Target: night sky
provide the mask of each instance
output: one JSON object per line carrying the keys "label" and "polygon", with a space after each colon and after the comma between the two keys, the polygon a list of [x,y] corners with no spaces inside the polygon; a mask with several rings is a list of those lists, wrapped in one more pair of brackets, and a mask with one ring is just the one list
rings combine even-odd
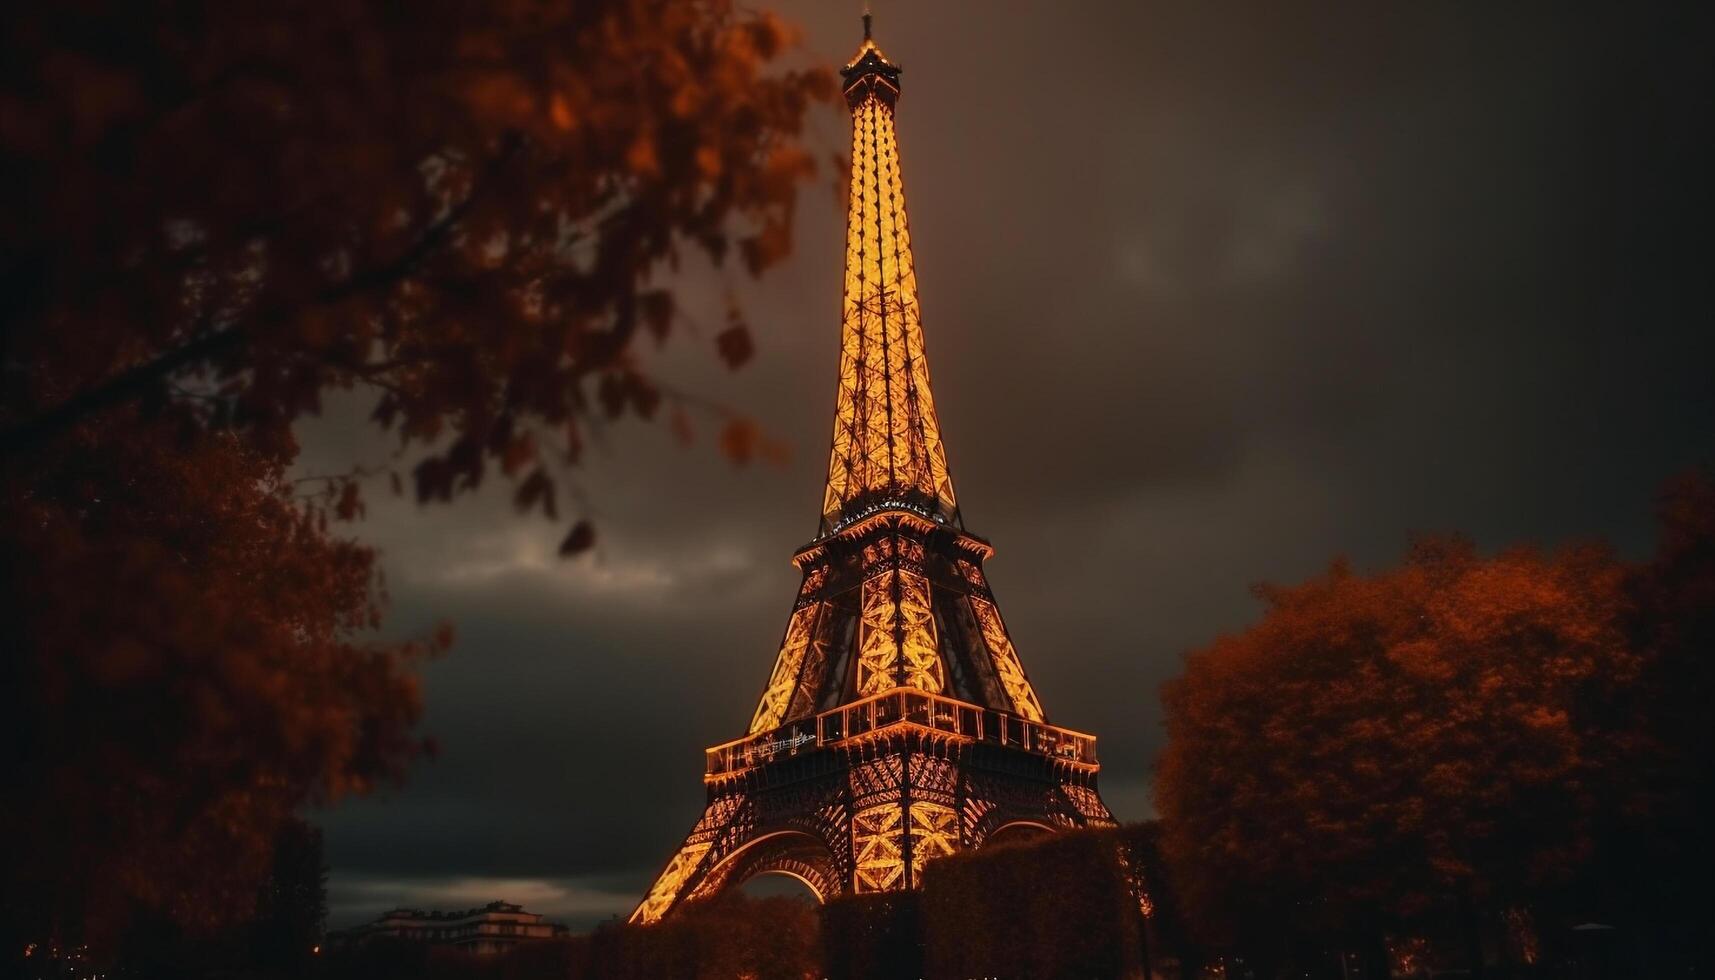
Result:
{"label": "night sky", "polygon": [[[1398,558],[1411,531],[1462,530],[1485,548],[1604,535],[1633,556],[1650,547],[1652,495],[1667,476],[1715,458],[1715,319],[1711,297],[1711,39],[1706,5],[1398,4],[895,3],[875,3],[877,42],[905,70],[898,124],[935,396],[967,526],[999,548],[987,570],[1050,720],[1100,736],[1103,795],[1122,820],[1150,816],[1150,761],[1161,742],[1157,689],[1187,651],[1256,617],[1251,583],[1308,577],[1340,553],[1369,568]],[[793,451],[785,466],[734,467],[715,452],[712,422],[687,450],[663,426],[617,425],[576,481],[601,540],[595,554],[561,562],[553,554],[564,528],[511,514],[503,484],[454,505],[421,509],[376,487],[358,535],[383,549],[395,632],[453,620],[457,647],[426,669],[427,730],[443,747],[401,790],[316,815],[327,829],[334,927],[398,904],[450,908],[507,898],[580,927],[630,909],[702,809],[701,749],[742,734],[765,682],[799,577],[787,560],[816,530],[835,387],[845,188],[828,166],[802,202],[794,256],[760,283],[733,272],[690,270],[680,282],[697,322],[649,357],[661,379],[752,414]],[[342,404],[304,432],[306,473],[387,454],[362,428],[363,400]],[[860,40],[857,3],[801,3],[782,10],[805,27],[803,58],[841,64]],[[755,361],[728,374],[712,354],[727,289],[738,290],[759,342]],[[809,135],[822,157],[849,147],[845,115],[828,108]]]}

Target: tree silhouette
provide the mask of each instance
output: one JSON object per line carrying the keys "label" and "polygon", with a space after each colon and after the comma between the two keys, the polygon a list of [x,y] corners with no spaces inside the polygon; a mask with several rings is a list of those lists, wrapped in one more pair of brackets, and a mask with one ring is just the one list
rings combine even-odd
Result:
{"label": "tree silhouette", "polygon": [[326,894],[327,876],[321,830],[300,819],[285,822],[275,839],[270,869],[257,898],[254,919],[250,926],[250,960],[261,976],[286,978],[309,976],[324,937],[327,911]]}
{"label": "tree silhouette", "polygon": [[1612,735],[1601,744],[1604,761],[1625,775],[1604,818],[1601,865],[1587,878],[1588,890],[1576,897],[1574,910],[1581,920],[1616,923],[1643,939],[1657,960],[1649,965],[1662,976],[1672,972],[1674,958],[1687,973],[1701,960],[1700,938],[1707,929],[1704,890],[1715,870],[1708,842],[1707,815],[1715,804],[1715,754],[1708,737],[1709,692],[1715,689],[1715,496],[1715,481],[1705,474],[1690,474],[1670,482],[1662,495],[1658,518],[1660,529],[1657,553],[1631,571],[1626,582],[1628,630],[1642,660],[1636,683],[1608,689],[1599,705]]}

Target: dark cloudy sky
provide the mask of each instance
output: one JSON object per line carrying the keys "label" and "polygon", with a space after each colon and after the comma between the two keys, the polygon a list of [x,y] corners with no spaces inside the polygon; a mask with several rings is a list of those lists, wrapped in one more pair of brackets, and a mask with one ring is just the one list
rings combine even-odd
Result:
{"label": "dark cloudy sky", "polygon": [[[875,3],[877,40],[905,70],[899,126],[933,382],[967,524],[999,547],[990,578],[1051,718],[1100,735],[1104,796],[1122,819],[1149,816],[1150,761],[1161,740],[1156,689],[1185,651],[1256,616],[1250,583],[1306,577],[1339,553],[1370,567],[1395,558],[1411,530],[1463,530],[1485,547],[1604,534],[1632,554],[1648,548],[1652,494],[1663,479],[1715,451],[1715,350],[1710,281],[1710,31],[1703,5],[1411,3]],[[757,415],[795,451],[786,467],[734,469],[706,445],[679,450],[664,431],[626,424],[579,480],[602,539],[597,555],[557,562],[555,527],[511,515],[500,493],[426,511],[378,496],[360,533],[384,549],[397,630],[451,618],[461,637],[452,655],[426,669],[427,727],[444,748],[402,791],[326,813],[335,926],[398,903],[451,908],[506,897],[582,925],[629,909],[701,810],[701,748],[740,735],[767,676],[797,580],[787,557],[815,531],[834,392],[843,212],[830,181],[807,194],[793,259],[759,284],[738,283],[758,336],[758,358],[736,375],[715,366],[710,336],[683,334],[655,358],[661,376]],[[783,11],[806,27],[803,57],[842,62],[858,42],[857,3],[796,2]],[[367,451],[343,411],[308,432],[307,468]],[[683,285],[711,325],[730,280],[698,272]],[[830,109],[811,134],[824,154],[847,148],[846,120]]]}

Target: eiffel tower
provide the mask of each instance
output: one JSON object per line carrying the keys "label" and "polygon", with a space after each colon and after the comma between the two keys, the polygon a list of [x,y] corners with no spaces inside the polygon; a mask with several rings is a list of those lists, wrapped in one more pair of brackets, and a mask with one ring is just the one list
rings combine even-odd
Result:
{"label": "eiffel tower", "polygon": [[876,46],[865,14],[863,44],[842,73],[853,129],[839,380],[831,455],[818,535],[791,558],[804,575],[772,672],[744,737],[706,749],[707,808],[630,918],[633,923],[654,923],[680,905],[767,872],[796,876],[821,899],[915,887],[926,861],[1004,837],[1113,822],[1096,789],[1095,738],[1050,724],[1020,661],[981,567],[994,549],[963,527],[931,394],[894,124],[900,71]]}

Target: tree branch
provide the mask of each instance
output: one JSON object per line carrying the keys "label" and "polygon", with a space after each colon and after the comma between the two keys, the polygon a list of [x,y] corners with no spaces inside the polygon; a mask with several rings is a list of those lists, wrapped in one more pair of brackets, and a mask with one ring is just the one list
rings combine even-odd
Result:
{"label": "tree branch", "polygon": [[[0,460],[28,450],[96,412],[137,399],[177,371],[248,346],[257,326],[279,324],[300,309],[279,309],[202,334],[180,346],[111,377],[0,433]],[[413,244],[390,262],[355,275],[318,293],[306,306],[323,306],[337,303],[369,290],[392,284],[408,275],[444,242],[522,145],[522,135],[508,130],[499,149],[462,201],[425,229]]]}

